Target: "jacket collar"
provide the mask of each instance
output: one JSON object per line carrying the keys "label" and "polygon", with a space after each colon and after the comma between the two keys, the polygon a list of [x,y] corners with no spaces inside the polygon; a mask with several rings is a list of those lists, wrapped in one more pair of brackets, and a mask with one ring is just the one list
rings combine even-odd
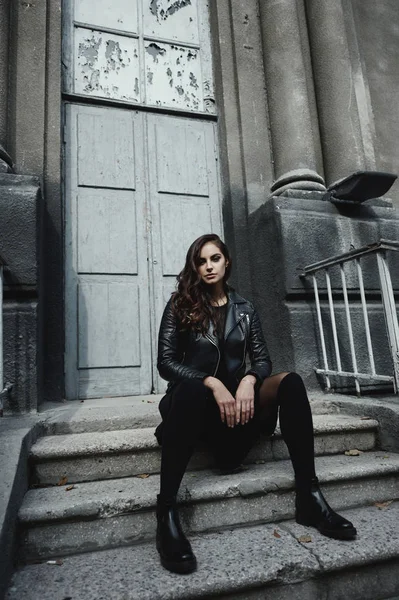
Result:
{"label": "jacket collar", "polygon": [[[232,289],[228,289],[228,304],[227,308],[225,325],[224,334],[224,339],[226,339],[231,331],[232,331],[238,322],[237,317],[236,305],[246,303],[247,301]],[[213,333],[213,324],[210,324],[207,335],[216,345],[219,345],[217,337]]]}
{"label": "jacket collar", "polygon": [[233,303],[237,304],[246,303],[247,301],[242,297],[234,290],[230,288],[228,292],[228,299],[229,303]]}

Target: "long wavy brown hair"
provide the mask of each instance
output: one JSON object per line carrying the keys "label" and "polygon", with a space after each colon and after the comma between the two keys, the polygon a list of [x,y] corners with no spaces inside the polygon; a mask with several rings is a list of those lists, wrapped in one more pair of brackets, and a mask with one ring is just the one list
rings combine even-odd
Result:
{"label": "long wavy brown hair", "polygon": [[225,291],[227,294],[229,288],[227,282],[231,272],[232,263],[229,251],[225,243],[215,234],[207,234],[199,237],[192,243],[187,252],[185,265],[183,269],[177,277],[177,290],[172,296],[172,305],[176,315],[181,324],[182,329],[192,329],[202,333],[206,333],[211,322],[217,329],[219,313],[211,304],[211,296],[209,292],[209,288],[202,280],[197,270],[200,263],[201,250],[205,244],[210,242],[216,245],[225,258],[228,263],[226,269],[224,280]]}

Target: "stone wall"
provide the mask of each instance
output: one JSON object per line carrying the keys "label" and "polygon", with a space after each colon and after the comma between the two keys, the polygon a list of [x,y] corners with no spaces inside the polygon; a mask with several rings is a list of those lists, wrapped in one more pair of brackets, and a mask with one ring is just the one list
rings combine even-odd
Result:
{"label": "stone wall", "polygon": [[11,388],[5,400],[4,412],[23,413],[36,411],[42,388],[42,342],[43,318],[42,311],[43,305],[41,301],[42,295],[40,275],[42,258],[42,252],[40,243],[42,224],[43,202],[38,178],[27,176],[7,174],[0,174],[0,250],[7,267],[4,276],[4,329],[3,333],[4,377],[4,385],[10,384]]}
{"label": "stone wall", "polygon": [[[0,96],[0,142],[11,156],[18,174],[35,176],[39,178],[44,198],[43,211],[42,244],[46,248],[41,265],[41,275],[44,287],[44,292],[41,299],[46,317],[43,327],[43,345],[40,352],[44,354],[44,397],[54,400],[61,399],[64,393],[63,374],[64,334],[63,281],[63,235],[61,183],[61,0],[31,2],[0,0],[0,86],[3,92]],[[10,223],[10,234],[17,234],[18,224]]]}

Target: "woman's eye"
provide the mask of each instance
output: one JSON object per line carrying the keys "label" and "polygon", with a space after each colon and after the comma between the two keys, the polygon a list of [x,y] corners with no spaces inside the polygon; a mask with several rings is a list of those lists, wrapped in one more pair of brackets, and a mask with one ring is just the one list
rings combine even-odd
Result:
{"label": "woman's eye", "polygon": [[213,262],[219,262],[221,257],[219,256],[213,258]]}

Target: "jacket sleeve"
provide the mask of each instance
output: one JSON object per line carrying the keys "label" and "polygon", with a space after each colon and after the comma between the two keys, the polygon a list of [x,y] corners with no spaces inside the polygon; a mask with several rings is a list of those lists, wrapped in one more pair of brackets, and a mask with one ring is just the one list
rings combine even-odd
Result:
{"label": "jacket sleeve", "polygon": [[205,379],[209,374],[182,364],[179,354],[183,353],[179,347],[179,339],[177,319],[172,306],[172,302],[170,299],[165,308],[161,322],[158,340],[158,355],[157,366],[160,376],[167,381],[179,381],[185,379]]}
{"label": "jacket sleeve", "polygon": [[259,317],[255,309],[254,309],[251,321],[250,321],[249,344],[249,354],[251,365],[246,374],[251,374],[255,376],[257,380],[257,385],[260,386],[265,379],[272,373],[272,364],[264,337]]}

